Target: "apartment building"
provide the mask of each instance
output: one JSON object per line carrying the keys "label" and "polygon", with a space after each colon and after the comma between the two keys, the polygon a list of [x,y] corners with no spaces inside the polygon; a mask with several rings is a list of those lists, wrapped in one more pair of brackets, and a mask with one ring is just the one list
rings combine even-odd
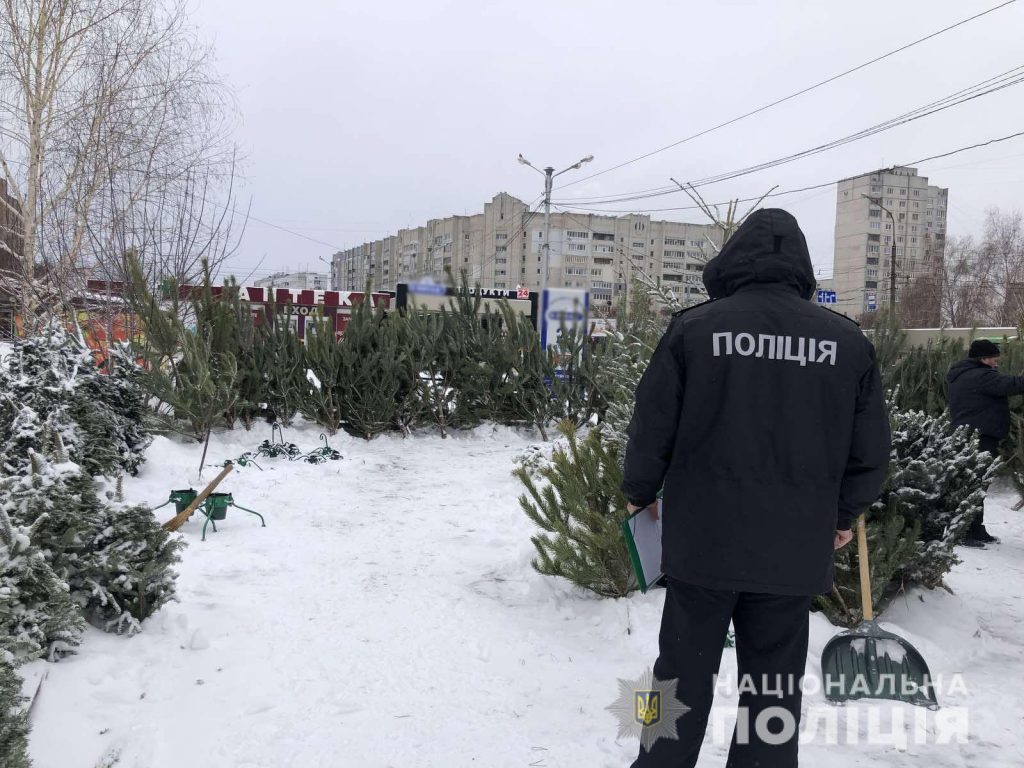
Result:
{"label": "apartment building", "polygon": [[[484,205],[484,213],[430,220],[424,226],[401,230],[395,235],[333,254],[332,285],[338,290],[361,290],[369,279],[375,288],[392,291],[398,283],[442,278],[447,268],[456,276],[464,269],[470,281],[488,288],[513,289],[520,286],[535,290],[540,288],[544,240],[544,214],[530,211],[526,203],[506,193],[500,193]],[[716,252],[710,243],[720,244],[720,234],[710,225],[654,220],[643,214],[614,216],[558,212],[551,213],[550,236],[549,287],[588,288],[593,306],[610,305],[626,288],[633,270],[638,267],[676,287],[681,294],[696,293],[704,263]]]}
{"label": "apartment building", "polygon": [[838,295],[837,310],[856,319],[889,303],[892,249],[895,245],[896,302],[902,290],[929,260],[941,258],[945,244],[948,201],[948,189],[930,185],[928,177],[919,176],[916,167],[891,167],[840,181],[837,190],[833,283]]}
{"label": "apartment building", "polygon": [[252,282],[255,287],[268,288],[286,288],[300,290],[327,290],[331,288],[331,283],[328,275],[320,273],[303,271],[291,273],[280,272]]}

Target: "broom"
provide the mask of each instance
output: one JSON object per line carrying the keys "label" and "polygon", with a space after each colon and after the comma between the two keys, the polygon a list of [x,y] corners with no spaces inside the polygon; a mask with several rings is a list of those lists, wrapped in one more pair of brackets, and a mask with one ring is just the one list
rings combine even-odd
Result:
{"label": "broom", "polygon": [[177,531],[184,523],[208,497],[222,480],[233,470],[233,464],[228,461],[220,473],[196,497],[189,506],[170,520],[162,525],[163,529],[170,531]]}

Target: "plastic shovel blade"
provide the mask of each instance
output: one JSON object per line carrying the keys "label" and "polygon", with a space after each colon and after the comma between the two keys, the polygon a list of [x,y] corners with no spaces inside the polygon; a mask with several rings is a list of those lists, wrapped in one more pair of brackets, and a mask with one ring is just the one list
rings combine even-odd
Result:
{"label": "plastic shovel blade", "polygon": [[822,679],[826,698],[834,703],[865,698],[901,701],[916,705],[937,708],[938,704],[929,669],[921,654],[910,643],[896,635],[883,630],[873,621],[865,621],[853,629],[833,637],[822,652]]}

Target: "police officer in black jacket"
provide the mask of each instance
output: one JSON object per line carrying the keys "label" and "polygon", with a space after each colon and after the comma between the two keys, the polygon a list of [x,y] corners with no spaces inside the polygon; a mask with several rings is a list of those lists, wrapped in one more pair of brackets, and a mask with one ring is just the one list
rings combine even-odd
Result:
{"label": "police officer in black jacket", "polygon": [[[695,766],[712,704],[713,686],[730,620],[735,626],[741,708],[749,721],[749,738],[734,732],[728,766],[769,768],[797,766],[797,737],[765,740],[756,725],[760,712],[781,706],[799,731],[800,689],[808,645],[808,614],[813,594],[831,592],[833,550],[849,542],[852,521],[878,498],[889,460],[890,434],[873,347],[853,321],[808,302],[817,286],[805,239],[794,217],[778,208],[754,212],[703,271],[711,301],[676,314],[659,344],[638,387],[626,455],[623,488],[632,510],[651,507],[663,485],[663,569],[668,582],[654,674],[660,680],[678,679],[677,698],[692,709],[677,720],[679,740],[659,739],[648,753],[642,748],[633,768]],[[776,718],[768,727],[773,735],[786,726]]]}
{"label": "police officer in black jacket", "polygon": [[[1024,394],[1024,377],[998,374],[1000,350],[991,340],[979,339],[970,344],[968,358],[953,365],[947,375],[949,407],[953,427],[968,426],[979,432],[980,449],[998,457],[1000,442],[1008,436],[1010,427],[1010,414],[1008,398],[1013,395]],[[984,527],[983,509],[972,523],[964,543],[969,546],[982,547],[986,544],[999,542]]]}

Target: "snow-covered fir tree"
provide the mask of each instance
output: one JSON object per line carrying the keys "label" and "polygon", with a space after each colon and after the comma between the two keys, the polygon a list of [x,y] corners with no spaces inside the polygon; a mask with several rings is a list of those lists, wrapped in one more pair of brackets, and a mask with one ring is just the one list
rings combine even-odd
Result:
{"label": "snow-covered fir tree", "polygon": [[5,768],[30,768],[31,762],[27,754],[29,729],[25,698],[21,693],[21,681],[10,660],[0,653],[0,764]]}
{"label": "snow-covered fir tree", "polygon": [[172,566],[180,560],[179,553],[185,544],[160,527],[148,507],[127,505],[118,500],[106,503],[103,513],[103,525],[98,535],[91,543],[90,571],[86,579],[84,609],[90,622],[106,631],[133,634],[141,630],[141,622],[174,597],[176,574]]}
{"label": "snow-covered fir tree", "polygon": [[27,449],[31,447],[38,452],[48,450],[38,439],[43,424],[60,436],[72,459],[90,473],[111,475],[124,471],[135,474],[149,440],[144,427],[145,399],[134,372],[124,361],[109,375],[98,369],[92,353],[81,340],[69,334],[57,325],[50,325],[41,335],[15,342],[7,367],[0,372],[0,443],[4,450],[4,473],[28,473]]}
{"label": "snow-covered fir tree", "polygon": [[[881,607],[898,591],[916,585],[931,589],[942,585],[944,577],[959,560],[953,547],[961,542],[969,526],[983,506],[987,489],[1000,467],[990,455],[979,451],[976,435],[966,429],[952,430],[947,416],[932,417],[922,411],[898,409],[893,396],[888,404],[893,441],[889,474],[881,496],[867,513],[867,522],[873,599]],[[859,571],[856,547],[848,547],[836,553],[834,593],[818,599],[818,604],[834,622],[851,625],[860,620]]]}
{"label": "snow-covered fir tree", "polygon": [[4,501],[8,481],[0,485],[0,654],[18,663],[40,657],[54,660],[73,651],[78,644],[84,625],[80,610],[73,603],[66,583],[55,574],[41,551],[32,540],[34,530],[15,526],[8,515]]}
{"label": "snow-covered fir tree", "polygon": [[106,631],[134,633],[140,629],[142,621],[173,597],[175,575],[172,567],[182,544],[161,528],[148,508],[126,506],[119,501],[101,500],[96,481],[71,461],[52,461],[41,454],[30,452],[31,473],[6,479],[5,507],[16,524],[32,527],[34,541],[57,576],[67,584],[72,598],[89,622]]}

